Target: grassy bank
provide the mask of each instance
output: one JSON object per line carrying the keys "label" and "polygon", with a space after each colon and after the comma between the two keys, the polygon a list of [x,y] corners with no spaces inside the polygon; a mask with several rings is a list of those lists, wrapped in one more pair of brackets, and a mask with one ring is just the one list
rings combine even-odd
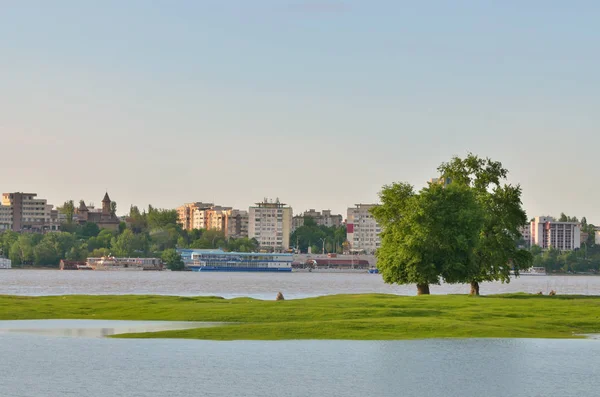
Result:
{"label": "grassy bank", "polygon": [[215,297],[123,296],[78,296],[36,297],[0,296],[0,320],[35,319],[91,319],[203,321],[236,323],[217,327],[141,334],[130,334],[122,336],[140,338],[148,337],[226,340],[337,339],[373,340],[398,339],[483,337],[572,338],[575,334],[600,333],[600,297],[578,296],[540,296],[520,294],[475,297],[461,296],[430,296],[410,297],[376,294],[341,295],[277,302],[241,298],[228,300]]}

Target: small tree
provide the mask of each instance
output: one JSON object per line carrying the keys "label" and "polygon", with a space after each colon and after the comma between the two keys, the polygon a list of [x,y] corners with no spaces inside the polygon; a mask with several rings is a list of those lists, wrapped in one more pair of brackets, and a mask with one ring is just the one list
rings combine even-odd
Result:
{"label": "small tree", "polygon": [[174,249],[167,249],[162,254],[161,258],[163,262],[170,270],[175,271],[180,271],[185,269],[185,266],[180,254]]}
{"label": "small tree", "polygon": [[69,200],[69,201],[64,202],[63,206],[58,208],[59,212],[65,215],[66,219],[66,223],[70,225],[73,221],[75,209],[73,200]]}

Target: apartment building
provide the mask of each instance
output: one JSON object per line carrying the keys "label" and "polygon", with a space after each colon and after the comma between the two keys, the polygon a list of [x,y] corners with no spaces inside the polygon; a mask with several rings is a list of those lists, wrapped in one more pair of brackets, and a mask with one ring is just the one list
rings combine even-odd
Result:
{"label": "apartment building", "polygon": [[[59,229],[59,225],[58,221],[53,220],[52,213],[53,206],[48,204],[46,199],[37,198],[37,193],[31,193],[15,192],[13,193],[2,193],[2,207],[8,207],[8,210],[4,209],[2,211],[4,221],[0,221],[5,227],[9,222],[11,230],[18,232],[26,231],[29,232],[42,232]],[[6,221],[10,216],[10,222]]]}
{"label": "apartment building", "polygon": [[262,250],[279,251],[288,250],[293,218],[292,208],[276,199],[275,202],[269,201],[265,198],[263,202],[256,203],[256,205],[249,208],[248,237],[257,239]]}
{"label": "apartment building", "polygon": [[381,228],[369,211],[378,204],[356,204],[355,207],[348,208],[346,224],[347,228],[347,237],[350,247],[350,252],[363,252],[369,254],[374,253],[380,246],[381,242],[380,238]]}
{"label": "apartment building", "polygon": [[10,206],[5,206],[0,203],[0,232],[7,230],[12,230],[12,210]]}
{"label": "apartment building", "polygon": [[177,208],[178,221],[184,230],[190,230],[194,229],[193,221],[194,211],[200,209],[207,209],[213,207],[213,203],[193,202],[195,203],[187,203]]}
{"label": "apartment building", "polygon": [[544,249],[554,248],[563,251],[568,251],[580,248],[580,226],[578,222],[557,222],[554,218],[542,216],[543,217],[536,217],[531,223],[531,246],[537,245]]}
{"label": "apartment building", "polygon": [[228,217],[226,229],[226,237],[237,238],[244,238],[248,237],[249,214],[248,211],[233,209],[230,213]]}
{"label": "apartment building", "polygon": [[292,220],[292,232],[304,225],[305,217],[309,217],[315,220],[316,224],[320,226],[325,226],[330,227],[334,226],[338,227],[342,225],[343,221],[343,218],[341,214],[336,215],[331,213],[331,210],[323,210],[319,212],[314,209],[311,209],[299,215],[294,216]]}

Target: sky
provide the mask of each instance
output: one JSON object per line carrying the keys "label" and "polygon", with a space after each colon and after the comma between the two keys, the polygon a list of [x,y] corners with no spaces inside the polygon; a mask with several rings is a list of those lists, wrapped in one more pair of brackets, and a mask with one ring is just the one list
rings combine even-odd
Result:
{"label": "sky", "polygon": [[243,209],[267,196],[289,204],[296,214],[309,209],[330,209],[345,216],[347,206],[377,201],[382,185],[403,181],[422,188],[441,163],[470,152],[502,162],[510,172],[509,183],[522,185],[524,206],[529,216],[569,214],[600,223],[600,186],[597,182],[600,141],[600,1],[460,0],[447,1],[357,0],[235,0],[155,1],[3,0],[0,9],[0,191],[33,191],[57,206],[69,198],[99,204],[106,190],[118,204],[118,213],[126,213],[131,205],[173,208],[186,202],[207,201]]}

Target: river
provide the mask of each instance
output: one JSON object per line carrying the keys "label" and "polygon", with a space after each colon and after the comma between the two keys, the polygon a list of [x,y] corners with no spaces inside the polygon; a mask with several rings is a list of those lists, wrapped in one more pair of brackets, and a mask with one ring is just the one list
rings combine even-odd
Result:
{"label": "river", "polygon": [[[286,273],[206,273],[184,272],[140,272],[116,271],[110,272],[86,271],[30,270],[13,269],[0,271],[0,294],[25,295],[104,294],[147,294],[193,296],[213,295],[227,298],[245,296],[261,299],[274,299],[278,291],[282,292],[287,299],[337,294],[370,293],[383,293],[403,295],[416,295],[416,289],[414,285],[402,286],[385,284],[380,275],[374,274]],[[481,294],[492,294],[516,292],[536,293],[541,290],[545,295],[553,289],[559,294],[573,294],[600,295],[600,276],[523,276],[507,284],[497,283],[482,283]],[[469,289],[467,285],[451,285],[431,286],[431,294],[456,294],[467,293]]]}
{"label": "river", "polygon": [[405,396],[434,397],[530,397],[545,396],[578,397],[597,396],[597,364],[600,353],[600,342],[593,340],[485,339],[459,340],[385,341],[340,341],[222,342],[183,340],[123,340],[92,338],[72,338],[11,334],[0,337],[0,397],[86,396],[91,397],[135,396],[144,397],[168,397],[198,396],[229,397],[247,396],[276,397],[316,396],[325,397]]}

